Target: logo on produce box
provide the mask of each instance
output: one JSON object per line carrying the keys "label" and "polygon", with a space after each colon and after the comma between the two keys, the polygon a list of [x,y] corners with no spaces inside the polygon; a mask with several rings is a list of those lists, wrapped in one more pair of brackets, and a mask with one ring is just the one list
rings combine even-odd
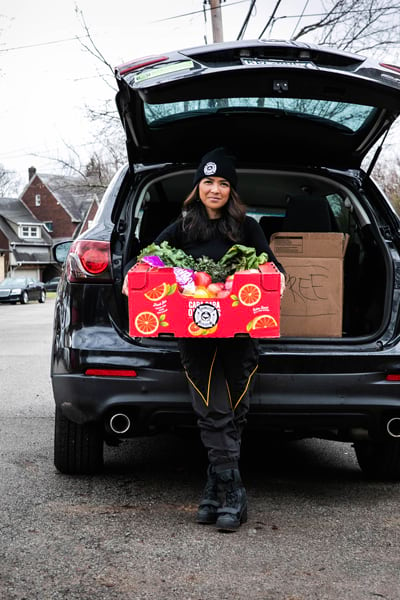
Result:
{"label": "logo on produce box", "polygon": [[217,308],[211,304],[205,303],[197,306],[194,311],[193,316],[194,323],[199,327],[206,329],[213,327],[217,324],[219,318],[219,314]]}

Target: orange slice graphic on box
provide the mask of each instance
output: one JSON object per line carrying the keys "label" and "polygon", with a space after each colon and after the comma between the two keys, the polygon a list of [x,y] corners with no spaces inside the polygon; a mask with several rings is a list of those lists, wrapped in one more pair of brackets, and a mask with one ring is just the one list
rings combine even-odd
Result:
{"label": "orange slice graphic on box", "polygon": [[189,333],[194,336],[198,336],[203,334],[205,330],[199,327],[193,322],[192,321],[188,327],[188,329]]}
{"label": "orange slice graphic on box", "polygon": [[151,312],[147,311],[143,311],[136,316],[135,321],[135,326],[138,331],[143,335],[151,335],[156,332],[159,326],[159,321],[156,315]]}
{"label": "orange slice graphic on box", "polygon": [[276,327],[277,325],[275,318],[270,315],[260,315],[256,317],[255,318],[252,323],[252,329],[261,329],[273,327]]}
{"label": "orange slice graphic on box", "polygon": [[207,329],[203,329],[202,331],[203,335],[209,335],[214,334],[218,327],[218,324],[217,324],[212,327]]}
{"label": "orange slice graphic on box", "polygon": [[163,283],[153,288],[144,294],[145,297],[149,300],[154,301],[152,302],[158,301],[165,297],[168,293],[168,288],[169,288],[168,284],[163,282]]}
{"label": "orange slice graphic on box", "polygon": [[260,288],[254,284],[250,283],[242,286],[238,293],[238,298],[242,304],[248,306],[252,306],[256,304],[260,301],[262,294]]}
{"label": "orange slice graphic on box", "polygon": [[193,321],[188,327],[188,330],[190,334],[194,336],[207,335],[213,334],[217,329],[218,328],[218,324],[217,324],[212,327],[207,329],[198,327]]}

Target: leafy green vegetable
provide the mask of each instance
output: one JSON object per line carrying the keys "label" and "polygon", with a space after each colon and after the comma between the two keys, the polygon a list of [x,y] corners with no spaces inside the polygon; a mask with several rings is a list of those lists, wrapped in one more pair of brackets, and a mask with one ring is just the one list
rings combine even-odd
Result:
{"label": "leafy green vegetable", "polygon": [[257,254],[254,248],[238,244],[232,246],[218,262],[205,256],[196,259],[186,253],[182,250],[170,246],[168,242],[164,241],[160,245],[152,244],[143,249],[138,257],[138,261],[147,256],[158,256],[164,263],[168,267],[180,267],[197,271],[205,271],[211,276],[213,282],[225,281],[228,276],[240,270],[244,270],[258,267],[262,263],[267,262],[268,258],[266,253]]}
{"label": "leafy green vegetable", "polygon": [[225,281],[226,277],[232,273],[231,271],[228,272],[226,268],[220,262],[216,262],[212,259],[204,256],[196,260],[194,271],[203,271],[207,273],[211,276],[213,283],[217,282],[221,282]]}
{"label": "leafy green vegetable", "polygon": [[220,265],[226,266],[226,268],[233,268],[234,271],[243,270],[254,268],[258,268],[259,265],[267,262],[269,256],[265,253],[262,253],[257,257],[255,249],[247,246],[236,244],[229,249],[221,259],[219,262]]}
{"label": "leafy green vegetable", "polygon": [[182,250],[171,247],[168,242],[164,241],[160,245],[152,244],[142,250],[138,257],[139,260],[146,256],[159,256],[163,261],[166,266],[173,267],[180,267],[194,270],[195,260],[194,258],[188,255]]}

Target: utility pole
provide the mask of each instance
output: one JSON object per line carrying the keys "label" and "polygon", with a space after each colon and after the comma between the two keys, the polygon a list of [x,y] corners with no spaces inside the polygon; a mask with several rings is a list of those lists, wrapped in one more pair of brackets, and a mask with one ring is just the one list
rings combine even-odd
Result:
{"label": "utility pole", "polygon": [[223,30],[221,8],[221,4],[222,0],[209,0],[211,8],[211,15],[213,38],[214,43],[223,41]]}

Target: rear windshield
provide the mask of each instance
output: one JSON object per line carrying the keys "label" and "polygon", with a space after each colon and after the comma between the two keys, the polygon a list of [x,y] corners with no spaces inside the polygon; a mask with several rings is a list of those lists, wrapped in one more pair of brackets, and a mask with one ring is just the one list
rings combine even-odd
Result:
{"label": "rear windshield", "polygon": [[145,117],[149,126],[156,127],[164,123],[181,119],[205,116],[211,114],[230,112],[250,113],[260,114],[264,113],[284,115],[291,117],[305,118],[317,120],[325,124],[345,129],[350,132],[357,132],[375,111],[375,107],[340,102],[308,99],[284,98],[227,98],[192,100],[158,104],[144,104]]}

